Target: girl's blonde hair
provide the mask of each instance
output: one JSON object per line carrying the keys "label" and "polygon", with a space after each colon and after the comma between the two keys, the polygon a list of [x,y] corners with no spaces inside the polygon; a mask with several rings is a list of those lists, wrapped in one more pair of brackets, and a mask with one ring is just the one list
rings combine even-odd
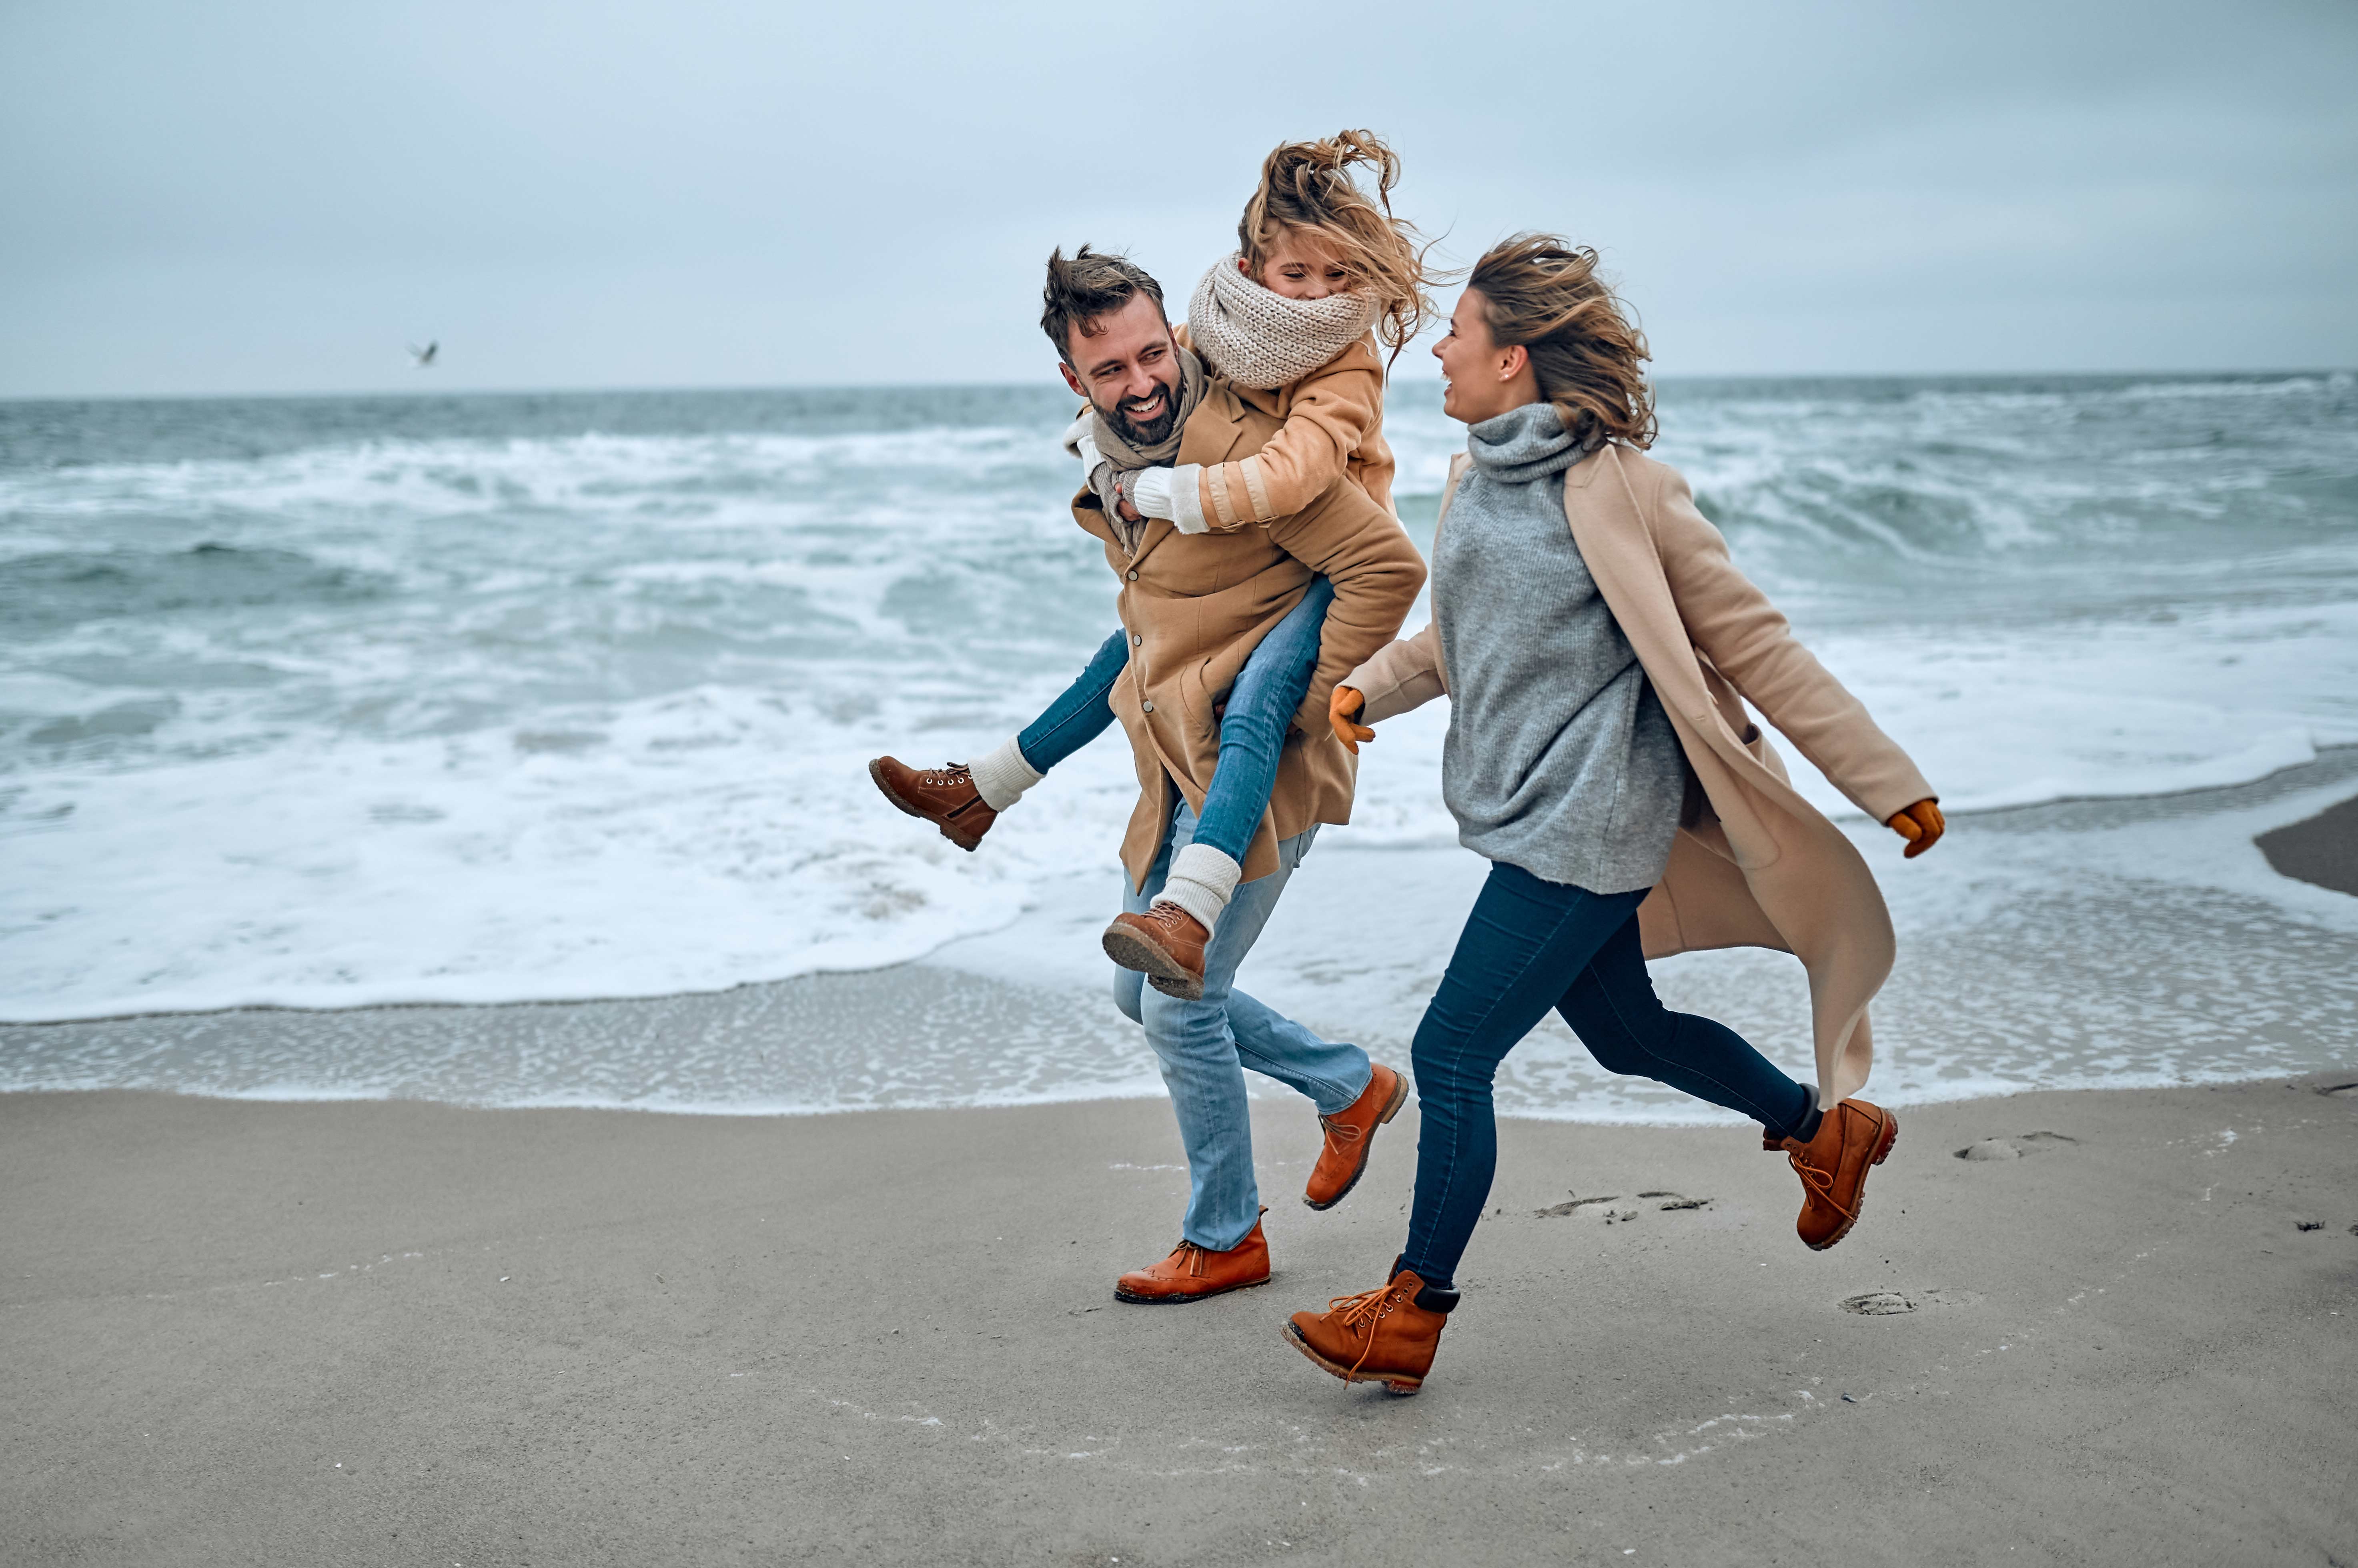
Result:
{"label": "girl's blonde hair", "polygon": [[[1389,196],[1400,178],[1400,160],[1382,140],[1368,130],[1345,130],[1324,140],[1282,144],[1266,157],[1258,189],[1247,205],[1238,230],[1241,253],[1257,276],[1281,228],[1312,232],[1333,249],[1351,279],[1350,287],[1368,291],[1379,304],[1378,336],[1397,355],[1438,313],[1424,287],[1430,281],[1417,229],[1393,215]],[[1349,174],[1353,165],[1364,165],[1376,174],[1376,189],[1372,199]]]}
{"label": "girl's blonde hair", "polygon": [[1553,405],[1566,429],[1584,440],[1616,439],[1642,449],[1651,445],[1658,432],[1652,392],[1641,367],[1650,357],[1644,335],[1628,319],[1622,302],[1596,275],[1598,257],[1592,248],[1573,246],[1558,236],[1525,233],[1494,245],[1473,267],[1466,287],[1482,297],[1484,319],[1498,346],[1527,348],[1543,398]]}

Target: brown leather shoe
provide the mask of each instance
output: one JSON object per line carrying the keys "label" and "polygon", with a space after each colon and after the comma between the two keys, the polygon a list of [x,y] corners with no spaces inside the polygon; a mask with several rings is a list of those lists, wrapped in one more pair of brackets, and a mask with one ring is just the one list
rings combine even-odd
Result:
{"label": "brown leather shoe", "polygon": [[1409,1093],[1406,1080],[1394,1070],[1377,1063],[1367,1088],[1353,1105],[1334,1116],[1320,1118],[1325,1134],[1324,1145],[1305,1189],[1303,1201],[1313,1209],[1323,1210],[1335,1206],[1355,1185],[1366,1169],[1375,1130],[1396,1117]]}
{"label": "brown leather shoe", "polygon": [[886,799],[903,812],[935,823],[944,835],[963,850],[972,852],[995,821],[997,813],[983,801],[966,763],[950,763],[940,769],[915,770],[890,756],[875,759],[868,765],[872,779]]}
{"label": "brown leather shoe", "polygon": [[1823,1115],[1816,1133],[1808,1142],[1764,1135],[1764,1149],[1784,1152],[1806,1189],[1796,1228],[1801,1239],[1812,1249],[1828,1249],[1848,1235],[1863,1208],[1863,1188],[1869,1169],[1883,1162],[1896,1141],[1898,1124],[1895,1115],[1865,1100],[1852,1098],[1844,1100]]}
{"label": "brown leather shoe", "polygon": [[1104,951],[1119,967],[1145,973],[1155,989],[1183,1000],[1201,1000],[1204,988],[1205,950],[1211,935],[1196,919],[1175,904],[1158,901],[1145,915],[1126,912],[1115,917],[1103,935]]}
{"label": "brown leather shoe", "polygon": [[1116,1282],[1116,1301],[1136,1304],[1161,1304],[1194,1301],[1267,1283],[1271,1276],[1268,1249],[1259,1219],[1244,1239],[1231,1249],[1215,1253],[1183,1239],[1169,1256],[1147,1268],[1122,1275]]}
{"label": "brown leather shoe", "polygon": [[[1333,1299],[1325,1313],[1303,1312],[1293,1314],[1285,1331],[1287,1341],[1324,1369],[1346,1381],[1380,1381],[1391,1394],[1412,1395],[1418,1391],[1432,1365],[1455,1292],[1431,1292],[1414,1272],[1402,1268],[1387,1286],[1357,1295]],[[1437,1297],[1448,1298],[1441,1310],[1433,1310]]]}

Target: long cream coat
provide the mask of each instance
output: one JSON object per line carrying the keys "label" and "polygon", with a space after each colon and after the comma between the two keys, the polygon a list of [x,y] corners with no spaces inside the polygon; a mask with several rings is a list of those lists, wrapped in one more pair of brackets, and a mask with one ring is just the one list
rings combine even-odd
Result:
{"label": "long cream coat", "polygon": [[[1143,885],[1168,825],[1174,786],[1199,811],[1217,762],[1219,722],[1215,709],[1261,639],[1299,602],[1314,575],[1326,575],[1335,589],[1309,693],[1286,736],[1268,810],[1243,860],[1242,876],[1249,881],[1277,870],[1276,843],[1317,825],[1348,822],[1357,762],[1334,736],[1325,716],[1330,690],[1342,676],[1395,638],[1425,579],[1425,564],[1396,518],[1347,477],[1334,481],[1307,503],[1263,526],[1184,535],[1169,521],[1151,520],[1130,552],[1093,493],[1084,489],[1073,503],[1076,522],[1100,540],[1120,586],[1118,612],[1132,641],[1131,659],[1108,697],[1132,745],[1141,791],[1120,851],[1133,885]],[[1261,449],[1281,426],[1278,416],[1240,399],[1228,383],[1216,380],[1184,428],[1177,463],[1230,463]]]}
{"label": "long cream coat", "polygon": [[[1830,1105],[1863,1087],[1872,1063],[1867,1006],[1893,966],[1895,942],[1888,913],[1869,868],[1850,840],[1793,789],[1780,758],[1745,715],[1747,698],[1850,799],[1878,823],[1934,793],[1908,756],[1793,636],[1784,617],[1731,562],[1723,535],[1695,509],[1688,484],[1676,470],[1628,448],[1607,445],[1565,472],[1564,503],[1569,526],[1585,564],[1663,705],[1709,804],[1700,822],[1678,833],[1665,874],[1638,912],[1647,957],[1749,945],[1795,953],[1808,972],[1821,1100]],[[1364,721],[1375,723],[1447,692],[1438,627],[1430,624],[1414,637],[1390,644],[1342,681],[1365,695]],[[1470,460],[1462,455],[1451,465],[1450,497]]]}

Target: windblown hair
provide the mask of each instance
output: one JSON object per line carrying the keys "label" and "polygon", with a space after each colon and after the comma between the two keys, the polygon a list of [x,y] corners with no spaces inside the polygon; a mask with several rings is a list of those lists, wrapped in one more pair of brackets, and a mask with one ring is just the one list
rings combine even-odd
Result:
{"label": "windblown hair", "polygon": [[1651,357],[1643,334],[1629,319],[1623,303],[1596,274],[1597,253],[1552,235],[1524,233],[1496,244],[1475,264],[1466,287],[1483,297],[1484,317],[1498,345],[1527,348],[1543,398],[1553,405],[1566,429],[1585,441],[1613,439],[1644,449],[1659,434],[1652,392],[1641,367]]}
{"label": "windblown hair", "polygon": [[[1439,313],[1427,292],[1426,250],[1414,225],[1393,215],[1390,197],[1400,178],[1400,160],[1382,140],[1368,130],[1344,130],[1324,140],[1282,144],[1266,157],[1259,187],[1246,207],[1238,227],[1240,251],[1257,276],[1282,228],[1312,232],[1335,251],[1351,280],[1350,287],[1372,294],[1379,308],[1377,333],[1394,358]],[[1355,164],[1372,169],[1376,187],[1372,198],[1348,172]]]}
{"label": "windblown hair", "polygon": [[1160,313],[1163,308],[1163,293],[1160,283],[1124,255],[1098,253],[1084,243],[1070,259],[1057,247],[1047,262],[1041,326],[1066,363],[1077,366],[1070,344],[1075,329],[1083,336],[1097,335],[1092,322],[1124,307],[1141,292],[1154,301]]}

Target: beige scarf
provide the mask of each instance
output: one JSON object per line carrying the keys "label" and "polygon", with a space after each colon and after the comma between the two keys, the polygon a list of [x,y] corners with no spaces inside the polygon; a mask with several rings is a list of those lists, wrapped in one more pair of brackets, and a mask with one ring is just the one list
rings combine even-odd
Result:
{"label": "beige scarf", "polygon": [[1314,301],[1296,300],[1272,292],[1239,270],[1236,254],[1209,268],[1191,299],[1187,325],[1191,341],[1217,372],[1238,385],[1257,390],[1271,390],[1296,382],[1327,363],[1368,333],[1379,312],[1374,300],[1363,291],[1347,291]]}

